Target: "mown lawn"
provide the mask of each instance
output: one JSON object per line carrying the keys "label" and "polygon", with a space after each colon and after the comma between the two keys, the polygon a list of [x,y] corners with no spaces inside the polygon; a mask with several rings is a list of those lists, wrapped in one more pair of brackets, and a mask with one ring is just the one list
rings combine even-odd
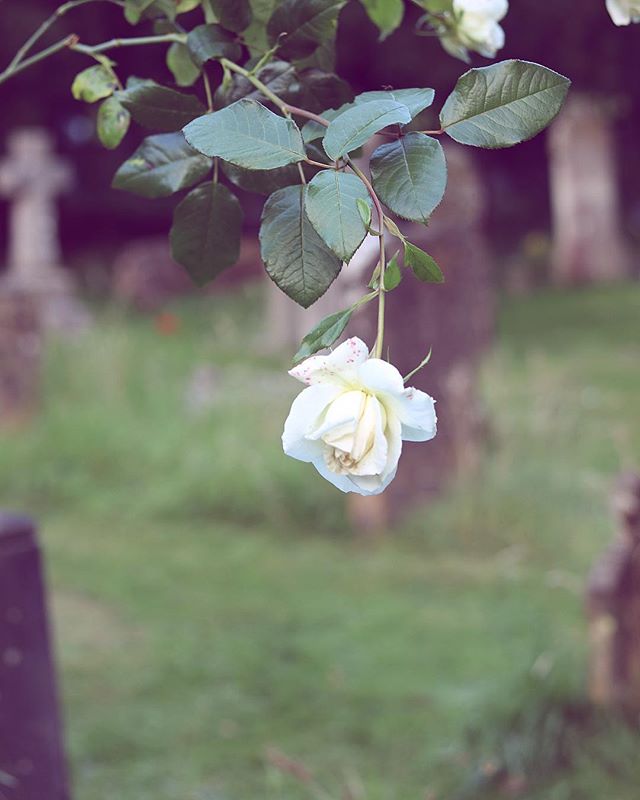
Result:
{"label": "mown lawn", "polygon": [[[436,505],[415,513],[389,540],[373,548],[355,542],[347,528],[339,495],[306,467],[283,457],[278,443],[282,422],[296,389],[277,359],[260,356],[260,304],[257,292],[176,306],[180,330],[163,336],[150,319],[103,310],[92,333],[78,341],[57,344],[47,353],[46,408],[32,431],[4,439],[0,452],[0,503],[33,512],[41,520],[54,594],[70,748],[77,800],[454,800],[460,797],[503,797],[496,783],[537,800],[638,800],[640,736],[622,725],[594,717],[583,704],[586,640],[582,601],[585,573],[613,532],[606,501],[612,479],[622,467],[638,463],[640,450],[640,286],[551,294],[506,303],[494,354],[487,361],[483,382],[493,430],[482,475],[454,489]],[[188,410],[194,370],[213,364],[214,404],[200,411]],[[499,781],[484,780],[489,764],[499,770]],[[283,754],[296,762],[283,770]]]}

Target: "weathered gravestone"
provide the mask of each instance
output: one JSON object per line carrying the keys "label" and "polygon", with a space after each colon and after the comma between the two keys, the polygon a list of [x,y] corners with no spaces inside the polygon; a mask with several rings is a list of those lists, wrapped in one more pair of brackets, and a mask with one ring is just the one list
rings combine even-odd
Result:
{"label": "weathered gravestone", "polygon": [[626,473],[620,477],[613,496],[613,504],[618,526],[617,537],[594,566],[588,581],[587,600],[590,640],[589,679],[589,696],[595,704],[613,709],[640,713],[640,474]]}
{"label": "weathered gravestone", "polygon": [[22,293],[0,292],[0,428],[5,429],[17,428],[28,422],[38,409],[40,398],[40,381],[41,341],[37,308],[32,298]]}
{"label": "weathered gravestone", "polygon": [[619,280],[629,274],[630,258],[621,230],[621,219],[615,147],[609,115],[596,99],[585,94],[571,93],[558,119],[549,128],[548,141],[553,232],[552,269],[554,281],[560,285]]}
{"label": "weathered gravestone", "polygon": [[344,266],[340,274],[324,295],[309,308],[304,309],[284,294],[267,275],[266,280],[266,303],[264,348],[267,352],[286,353],[296,352],[303,337],[326,316],[348,306],[361,296],[370,276],[372,264],[377,258],[379,247],[377,238],[368,236],[365,240],[348,265]]}
{"label": "weathered gravestone", "polygon": [[[371,497],[349,495],[348,510],[353,526],[362,533],[383,530],[398,514],[436,495],[452,478],[478,465],[486,432],[486,420],[477,392],[477,373],[480,359],[491,339],[494,316],[491,261],[483,229],[486,196],[469,150],[449,142],[446,147],[449,177],[448,188],[442,204],[435,211],[428,227],[411,223],[399,224],[408,239],[432,254],[445,272],[445,284],[421,284],[406,270],[401,285],[388,296],[385,349],[402,374],[407,374],[433,349],[432,361],[410,381],[437,399],[438,435],[429,443],[405,443],[397,477],[383,495]],[[378,256],[378,239],[369,236],[323,298],[309,309],[302,310],[270,284],[267,294],[267,335],[271,350],[295,351],[305,333],[329,313],[345,308],[364,294]],[[376,337],[375,302],[355,316],[347,332],[372,344]]]}
{"label": "weathered gravestone", "polygon": [[62,260],[57,225],[56,196],[70,188],[72,181],[72,171],[68,164],[54,155],[50,139],[46,131],[35,128],[16,130],[8,140],[8,155],[0,164],[0,194],[10,199],[8,269],[0,287],[0,291],[12,293],[17,292],[34,298],[43,328],[62,331],[86,328],[89,323],[88,313],[77,300],[70,274],[61,267]]}
{"label": "weathered gravestone", "polygon": [[62,733],[47,620],[41,558],[33,524],[26,518],[0,513],[0,797],[7,800],[68,800],[69,796],[66,767],[63,752]]}
{"label": "weathered gravestone", "polygon": [[149,237],[129,242],[119,250],[113,262],[111,283],[113,296],[120,303],[143,312],[153,312],[163,308],[176,299],[198,293],[211,294],[228,289],[249,280],[261,277],[261,265],[258,242],[255,236],[245,236],[242,240],[238,262],[230,269],[224,271],[205,287],[198,289],[184,269],[171,258],[170,248],[166,237]]}
{"label": "weathered gravestone", "polygon": [[[403,375],[415,368],[432,347],[433,354],[429,364],[411,379],[410,384],[429,393],[437,400],[438,435],[429,443],[404,443],[397,476],[384,494],[377,497],[355,497],[350,500],[350,513],[356,527],[367,530],[385,527],[395,517],[419,503],[427,501],[446,486],[451,479],[476,467],[480,462],[486,431],[486,418],[476,389],[479,363],[491,340],[494,316],[494,296],[492,288],[491,260],[483,230],[486,199],[481,180],[468,150],[450,143],[446,148],[449,179],[444,200],[434,212],[429,226],[409,223],[399,225],[408,239],[431,254],[440,265],[445,275],[445,284],[420,284],[410,272],[405,271],[402,283],[387,297],[387,319],[385,331],[385,352],[389,349],[390,359]],[[354,327],[367,342],[375,340],[375,312],[370,308],[356,320]]]}

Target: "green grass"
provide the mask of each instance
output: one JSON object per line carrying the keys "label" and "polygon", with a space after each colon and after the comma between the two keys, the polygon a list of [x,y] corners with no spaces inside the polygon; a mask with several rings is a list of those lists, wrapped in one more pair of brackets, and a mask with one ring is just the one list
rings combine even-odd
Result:
{"label": "green grass", "polygon": [[[102,312],[93,333],[75,343],[60,343],[47,353],[46,400],[42,415],[30,431],[5,439],[0,454],[0,502],[34,512],[42,524],[54,592],[69,741],[78,800],[301,800],[308,797],[361,800],[455,800],[459,797],[503,797],[492,784],[477,779],[487,761],[506,767],[510,781],[523,777],[530,800],[637,800],[639,737],[620,724],[596,718],[583,705],[586,638],[582,607],[583,580],[592,560],[612,537],[606,496],[613,476],[640,453],[639,286],[625,286],[569,294],[551,293],[507,304],[501,317],[496,348],[485,364],[484,388],[493,428],[483,471],[431,507],[414,513],[391,539],[372,549],[357,543],[347,529],[340,496],[305,466],[283,457],[278,443],[282,422],[295,389],[279,360],[260,356],[259,298],[255,292],[177,306],[183,327],[175,336],[160,336],[150,319]],[[214,364],[218,389],[214,406],[198,415],[185,412],[184,391],[196,366]],[[273,764],[277,750],[314,773],[309,785]]]}

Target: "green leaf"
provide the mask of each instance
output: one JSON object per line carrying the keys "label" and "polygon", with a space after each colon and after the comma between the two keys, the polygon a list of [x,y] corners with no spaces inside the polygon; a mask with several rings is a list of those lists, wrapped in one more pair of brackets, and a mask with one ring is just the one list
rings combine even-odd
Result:
{"label": "green leaf", "polygon": [[133,25],[137,24],[140,20],[144,12],[153,4],[154,0],[125,0],[125,10],[124,12],[126,20]]}
{"label": "green leaf", "polygon": [[398,251],[392,258],[387,265],[384,274],[384,287],[385,291],[390,291],[396,288],[400,283],[402,279],[402,275],[398,261]]}
{"label": "green leaf", "polygon": [[567,78],[547,68],[526,61],[508,60],[487,67],[470,70],[460,77],[453,92],[448,98],[440,114],[441,127],[459,143],[488,148],[508,147],[531,138],[545,128],[558,113],[565,99],[570,83]]}
{"label": "green leaf", "polygon": [[133,119],[144,127],[163,132],[172,132],[178,130],[195,118],[203,114],[206,110],[205,106],[193,95],[186,94],[173,90],[149,80],[132,83],[127,85],[127,89],[117,94],[118,98],[124,107],[129,110]]}
{"label": "green leaf", "polygon": [[396,224],[390,217],[384,216],[384,225],[391,234],[404,242],[405,241],[405,237]]}
{"label": "green leaf", "polygon": [[250,170],[222,160],[221,165],[225,175],[230,181],[243,190],[265,195],[269,195],[281,188],[300,183],[300,177],[298,169],[294,163],[280,168],[267,170]]}
{"label": "green leaf", "polygon": [[217,156],[233,164],[250,169],[271,169],[304,160],[306,154],[300,131],[292,120],[275,114],[256,101],[243,99],[219,111],[198,118],[184,128],[184,134],[188,142],[199,151],[209,156]]}
{"label": "green leaf", "polygon": [[186,13],[195,9],[201,4],[201,0],[177,0],[176,7],[176,14]]}
{"label": "green leaf", "polygon": [[308,307],[323,295],[340,272],[341,262],[324,243],[311,224],[305,212],[305,202],[306,186],[291,186],[279,190],[268,198],[263,211],[260,232],[261,254],[268,274],[281,290],[303,307]]}
{"label": "green leaf", "polygon": [[381,39],[385,38],[401,25],[404,14],[404,0],[360,0],[372,22],[380,29]]}
{"label": "green leaf", "polygon": [[366,201],[370,200],[370,197],[365,200],[361,198],[356,198],[356,205],[361,218],[367,230],[370,228],[372,220],[372,210],[371,203]]}
{"label": "green leaf", "polygon": [[175,42],[167,49],[166,60],[167,65],[174,77],[176,84],[183,87],[190,86],[200,77],[200,69],[193,61],[186,45]]}
{"label": "green leaf", "polygon": [[170,238],[173,259],[183,266],[197,285],[202,286],[214,279],[219,273],[236,263],[239,256],[243,213],[237,198],[223,184],[208,182],[191,191],[175,209]]}
{"label": "green leaf", "polygon": [[301,345],[294,357],[293,363],[296,364],[312,355],[322,349],[328,348],[341,336],[348,324],[353,313],[353,307],[345,310],[334,313],[326,317],[303,338]]}
{"label": "green leaf", "polygon": [[[284,99],[289,88],[293,84],[297,84],[298,80],[294,67],[287,62],[279,61],[274,61],[265,66],[258,74],[260,81],[265,84],[270,91]],[[226,87],[220,86],[215,93],[216,106],[221,107],[230,104],[244,98],[258,100],[264,103],[267,102],[263,94],[244,76],[234,73],[230,84]]]}
{"label": "green leaf", "polygon": [[209,0],[214,13],[222,26],[227,29],[238,33],[246,29],[250,24],[252,15],[249,0]]}
{"label": "green leaf", "polygon": [[305,208],[308,217],[316,231],[331,250],[343,261],[349,261],[368,233],[358,209],[357,201],[364,203],[371,202],[367,189],[360,179],[354,175],[327,169],[318,172],[308,185]]}
{"label": "green leaf", "polygon": [[353,92],[349,84],[335,74],[315,68],[299,71],[296,75],[297,81],[289,86],[283,97],[286,101],[312,112],[317,113],[329,107],[338,107],[353,100]]}
{"label": "green leaf", "polygon": [[426,222],[443,197],[447,179],[447,169],[443,149],[438,141],[421,133],[414,132],[406,135],[397,140],[382,145],[374,151],[370,163],[373,186],[380,199],[398,216],[418,222]]}
{"label": "green leaf", "polygon": [[90,103],[103,99],[112,95],[118,85],[112,72],[101,64],[86,69],[77,74],[73,82],[71,89],[73,97],[77,100],[81,100]]}
{"label": "green leaf", "polygon": [[411,121],[411,114],[405,105],[389,100],[378,100],[356,105],[340,114],[331,122],[324,136],[323,145],[326,153],[333,161],[356,149],[362,145],[373,135],[388,125],[396,123],[407,123]]}
{"label": "green leaf", "polygon": [[346,0],[284,0],[276,8],[267,25],[267,33],[271,46],[280,41],[279,55],[285,59],[299,59],[310,55],[323,43],[334,38],[336,34],[338,17],[340,12],[346,3]]}
{"label": "green leaf", "polygon": [[193,29],[188,35],[186,44],[194,64],[201,67],[208,61],[223,58],[227,58],[233,61],[239,60],[241,53],[241,48],[234,40],[232,36],[219,25],[215,24],[203,24]]}
{"label": "green leaf", "polygon": [[210,160],[190,147],[179,132],[147,137],[136,151],[120,167],[114,177],[112,184],[114,188],[125,190],[145,197],[154,198],[168,196],[179,190],[190,187],[205,177],[211,166]]}
{"label": "green leaf", "polygon": [[[328,128],[313,120],[310,120],[303,126],[302,130],[303,140],[307,143],[323,138]],[[322,111],[319,115],[329,122],[333,121],[337,117],[345,111],[354,107],[354,102],[346,102],[337,109],[330,108]]]}
{"label": "green leaf", "polygon": [[423,110],[432,105],[435,95],[434,89],[429,88],[422,89],[408,89],[376,91],[370,91],[362,93],[355,98],[355,103],[359,104],[369,102],[376,100],[391,100],[404,105],[409,109],[412,119]]}
{"label": "green leaf", "polygon": [[100,141],[106,148],[113,149],[118,146],[126,134],[128,130],[130,122],[130,114],[120,103],[116,98],[112,96],[106,99],[99,107],[97,117],[97,134]]}
{"label": "green leaf", "polygon": [[428,254],[416,246],[405,240],[404,243],[404,259],[405,265],[411,268],[416,276],[420,280],[424,282],[440,283],[444,282],[444,277],[436,261]]}
{"label": "green leaf", "polygon": [[248,28],[243,32],[243,38],[249,49],[252,55],[260,54],[268,49],[269,45],[266,28],[267,24],[277,5],[279,0],[250,0],[250,5],[252,13],[252,21]]}
{"label": "green leaf", "polygon": [[125,17],[130,24],[136,25],[143,19],[147,19],[161,17],[165,17],[173,22],[177,12],[175,0],[125,0]]}

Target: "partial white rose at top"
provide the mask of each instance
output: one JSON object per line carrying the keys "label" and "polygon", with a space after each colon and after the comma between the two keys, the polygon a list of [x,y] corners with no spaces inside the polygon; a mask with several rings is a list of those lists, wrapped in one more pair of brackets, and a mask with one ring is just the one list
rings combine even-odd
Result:
{"label": "partial white rose at top", "polygon": [[488,58],[494,58],[499,50],[504,46],[505,38],[504,32],[499,23],[506,15],[509,7],[508,0],[453,0],[453,23],[447,26],[446,32],[441,36],[441,41],[446,50],[456,57],[468,61],[468,51],[472,50]]}
{"label": "partial white rose at top", "polygon": [[312,356],[290,371],[291,375],[307,386],[294,401],[284,427],[282,439],[284,452],[293,458],[312,463],[321,475],[342,491],[370,495],[380,494],[395,477],[403,441],[426,441],[436,436],[436,417],[433,398],[415,388],[405,388],[403,379],[395,367],[381,359],[370,358],[367,346],[359,338],[350,338],[327,356]]}
{"label": "partial white rose at top", "polygon": [[631,23],[636,23],[640,22],[640,0],[606,0],[606,4],[607,10],[616,26],[625,26]]}

